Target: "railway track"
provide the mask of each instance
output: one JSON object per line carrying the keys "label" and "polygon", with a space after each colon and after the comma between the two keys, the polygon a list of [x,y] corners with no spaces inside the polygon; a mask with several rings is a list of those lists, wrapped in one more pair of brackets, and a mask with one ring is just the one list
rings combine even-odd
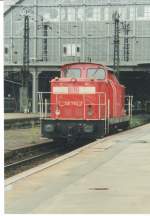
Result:
{"label": "railway track", "polygon": [[64,144],[65,143],[59,144],[51,143],[49,144],[32,147],[32,149],[24,149],[16,152],[10,157],[5,160],[4,171],[5,169],[5,178],[7,178],[22,172],[29,169],[46,162],[56,158],[74,150],[79,147],[80,147],[89,143],[90,142],[78,142],[78,144],[76,145],[66,147]]}
{"label": "railway track", "polygon": [[5,178],[11,177],[12,176],[29,169],[34,167],[49,160],[53,159],[59,156],[60,155],[62,155],[65,150],[65,149],[62,145],[61,147],[56,146],[56,147],[53,146],[49,147],[47,146],[44,148],[42,150],[40,146],[38,150],[36,146],[35,147],[35,151],[33,148],[32,151],[28,150],[28,148],[26,153],[19,151],[18,151],[14,154],[12,158],[7,159],[5,162],[4,168],[5,172]]}

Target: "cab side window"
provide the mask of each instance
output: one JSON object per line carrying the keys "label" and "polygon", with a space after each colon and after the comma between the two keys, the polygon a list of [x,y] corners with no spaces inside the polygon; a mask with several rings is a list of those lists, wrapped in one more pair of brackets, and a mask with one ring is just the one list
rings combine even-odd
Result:
{"label": "cab side window", "polygon": [[105,72],[103,68],[89,68],[87,71],[87,78],[92,78],[100,80],[103,80],[105,77]]}
{"label": "cab side window", "polygon": [[70,69],[65,69],[64,72],[64,77],[67,78],[80,78],[81,76],[81,70],[77,68],[72,68]]}

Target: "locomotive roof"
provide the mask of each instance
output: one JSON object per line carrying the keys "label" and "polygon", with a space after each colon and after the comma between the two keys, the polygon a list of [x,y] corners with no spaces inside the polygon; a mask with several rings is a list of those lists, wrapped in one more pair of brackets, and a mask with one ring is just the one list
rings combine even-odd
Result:
{"label": "locomotive roof", "polygon": [[73,62],[75,63],[70,63],[62,65],[62,67],[73,65],[83,64],[87,64],[91,65],[89,64],[94,65],[92,64],[97,65],[104,66],[106,69],[113,73],[115,73],[115,71],[111,68],[107,66],[104,64],[95,63],[89,62]]}

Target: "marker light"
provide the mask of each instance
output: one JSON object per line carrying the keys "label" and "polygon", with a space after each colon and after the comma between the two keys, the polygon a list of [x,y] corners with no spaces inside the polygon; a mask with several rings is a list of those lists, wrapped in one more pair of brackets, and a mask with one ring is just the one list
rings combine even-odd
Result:
{"label": "marker light", "polygon": [[88,111],[87,112],[89,116],[92,116],[93,114],[93,110],[92,105],[88,105]]}
{"label": "marker light", "polygon": [[58,81],[60,79],[57,77],[55,77],[55,80]]}
{"label": "marker light", "polygon": [[56,109],[55,113],[57,116],[61,114],[60,113],[59,105],[56,105]]}

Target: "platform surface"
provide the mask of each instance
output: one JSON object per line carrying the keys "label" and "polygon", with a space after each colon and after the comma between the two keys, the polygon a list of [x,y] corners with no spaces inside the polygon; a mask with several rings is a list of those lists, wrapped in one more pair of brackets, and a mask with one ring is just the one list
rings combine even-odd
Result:
{"label": "platform surface", "polygon": [[34,145],[46,143],[46,142],[51,141],[50,139],[46,139],[41,137],[41,131],[40,127],[32,127],[34,128],[19,129],[15,129],[5,130],[4,133],[4,152],[5,154],[10,152],[16,150],[23,148],[34,146]]}
{"label": "platform surface", "polygon": [[88,213],[150,213],[150,124],[148,124],[137,128],[107,137],[93,144],[88,148],[81,152],[79,154],[60,163],[44,170],[5,187],[5,212],[8,213]]}
{"label": "platform surface", "polygon": [[39,118],[39,114],[37,113],[38,114],[28,113],[5,113],[4,116],[4,120],[8,120],[19,119],[34,118]]}

